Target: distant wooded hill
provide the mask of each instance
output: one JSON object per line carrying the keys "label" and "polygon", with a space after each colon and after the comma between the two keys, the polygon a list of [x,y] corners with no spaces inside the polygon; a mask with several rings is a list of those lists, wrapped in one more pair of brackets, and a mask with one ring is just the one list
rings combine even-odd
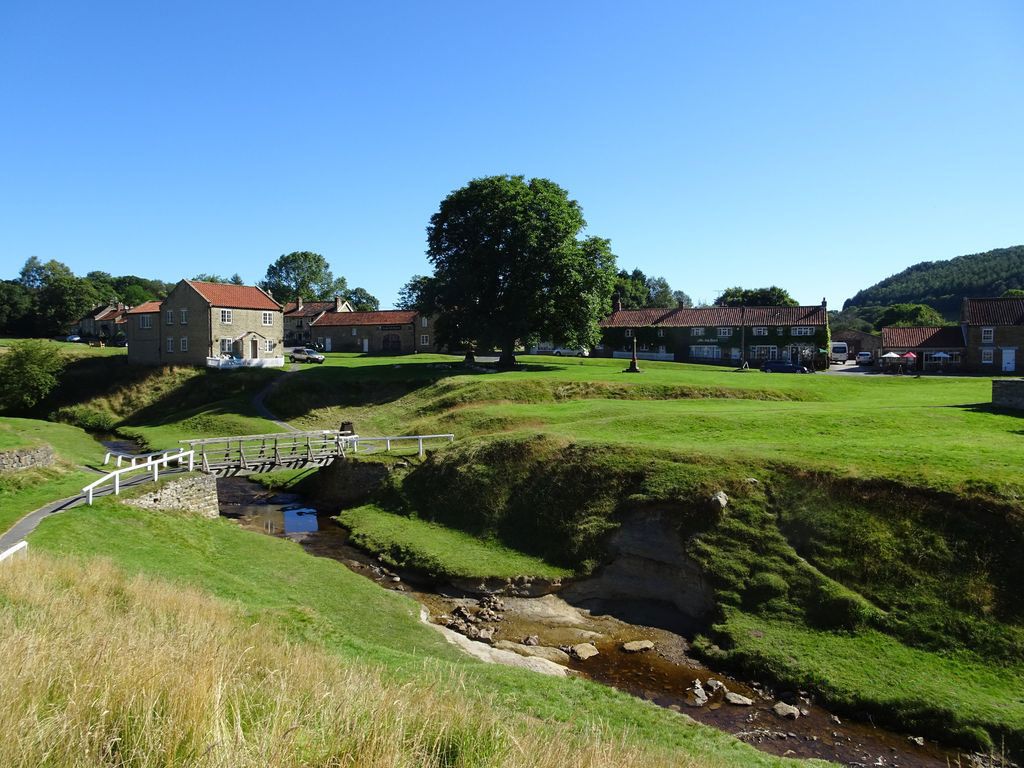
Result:
{"label": "distant wooded hill", "polygon": [[1009,289],[1024,289],[1024,246],[1015,246],[981,253],[961,256],[945,261],[919,263],[868,288],[860,291],[845,303],[844,307],[884,306],[902,303],[928,304],[950,319],[958,318],[962,299],[966,297],[988,297],[999,296]]}

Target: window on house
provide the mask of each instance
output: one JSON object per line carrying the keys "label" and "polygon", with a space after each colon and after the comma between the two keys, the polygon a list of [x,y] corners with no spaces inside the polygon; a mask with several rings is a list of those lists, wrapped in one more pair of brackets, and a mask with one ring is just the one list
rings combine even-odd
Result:
{"label": "window on house", "polygon": [[276,342],[273,340],[267,339],[264,346],[266,352],[273,352],[276,347]]}
{"label": "window on house", "polygon": [[351,334],[352,336],[356,336],[357,334],[357,329],[353,327],[351,330]]}
{"label": "window on house", "polygon": [[814,327],[804,326],[795,326],[791,328],[791,336],[810,336],[814,335]]}
{"label": "window on house", "polygon": [[666,346],[664,345],[658,345],[657,349],[658,353],[664,354],[666,351]]}
{"label": "window on house", "polygon": [[228,309],[221,309],[220,314],[221,324],[232,324],[232,310]]}
{"label": "window on house", "polygon": [[705,331],[704,327],[692,327],[691,330],[691,336],[700,337],[704,336]]}
{"label": "window on house", "polygon": [[990,327],[982,328],[982,344],[990,344],[994,343],[994,328]]}
{"label": "window on house", "polygon": [[231,338],[221,338],[219,344],[221,354],[231,355],[233,346]]}
{"label": "window on house", "polygon": [[324,345],[324,337],[317,337],[316,340],[316,345],[321,349]]}
{"label": "window on house", "polygon": [[422,317],[421,318],[421,327],[423,328],[427,328],[428,326],[428,317],[424,316]]}
{"label": "window on house", "polygon": [[644,352],[649,351],[650,347],[647,343],[643,343],[639,345],[639,350]]}
{"label": "window on house", "polygon": [[630,339],[633,335],[633,329],[628,328],[626,329],[625,330],[625,337]]}
{"label": "window on house", "polygon": [[179,322],[183,325],[188,324],[188,308],[182,308],[179,312]]}
{"label": "window on house", "polygon": [[173,337],[167,337],[166,352],[170,353],[174,353],[174,341]]}
{"label": "window on house", "polygon": [[301,319],[297,319],[299,320],[296,320],[296,327],[300,329],[303,327],[303,322]]}
{"label": "window on house", "polygon": [[429,335],[423,333],[420,337],[420,346],[429,346]]}
{"label": "window on house", "polygon": [[147,329],[152,328],[152,315],[140,315],[139,320],[139,328],[143,329]]}
{"label": "window on house", "polygon": [[273,325],[273,312],[262,312],[262,324],[265,326],[269,326]]}
{"label": "window on house", "polygon": [[992,364],[994,357],[994,350],[990,349],[981,349],[981,362],[984,364]]}
{"label": "window on house", "polygon": [[781,335],[780,336],[784,334],[784,327],[777,327],[777,335]]}
{"label": "window on house", "polygon": [[720,359],[721,355],[721,351],[719,347],[715,345],[693,345],[689,347],[690,354],[690,358],[695,359]]}
{"label": "window on house", "polygon": [[180,343],[179,347],[181,352],[187,352],[189,347],[188,344],[188,337],[180,337]]}
{"label": "window on house", "polygon": [[717,327],[717,336],[720,338],[728,338],[732,336],[733,332],[732,327]]}
{"label": "window on house", "polygon": [[657,337],[660,338],[664,338],[665,332],[663,328],[659,328],[657,331]]}
{"label": "window on house", "polygon": [[174,325],[174,311],[171,309],[167,309],[165,315],[166,313],[166,325]]}
{"label": "window on house", "polygon": [[768,336],[768,327],[759,327],[755,326],[757,327],[753,327],[753,336]]}
{"label": "window on house", "polygon": [[754,360],[774,360],[778,359],[778,350],[776,345],[755,345],[750,347],[750,357]]}

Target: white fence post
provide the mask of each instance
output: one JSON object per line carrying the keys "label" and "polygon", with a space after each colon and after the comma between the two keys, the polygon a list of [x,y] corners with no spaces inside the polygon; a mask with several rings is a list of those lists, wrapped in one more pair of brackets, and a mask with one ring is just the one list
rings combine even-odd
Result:
{"label": "white fence post", "polygon": [[[119,481],[120,479],[118,474],[114,474],[114,495],[119,495],[120,483]],[[91,504],[91,499],[90,502]]]}
{"label": "white fence post", "polygon": [[421,435],[418,439],[418,454],[421,459],[424,455],[423,438]]}

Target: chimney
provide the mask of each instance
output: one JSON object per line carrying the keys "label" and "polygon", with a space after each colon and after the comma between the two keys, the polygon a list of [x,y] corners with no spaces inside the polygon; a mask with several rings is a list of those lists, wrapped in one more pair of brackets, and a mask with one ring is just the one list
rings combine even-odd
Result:
{"label": "chimney", "polygon": [[335,312],[342,312],[342,300],[340,296],[334,296],[335,306]]}
{"label": "chimney", "polygon": [[620,297],[618,293],[614,293],[612,297],[612,309],[613,313],[618,312],[622,310],[622,306]]}
{"label": "chimney", "polygon": [[303,307],[303,300],[301,296],[297,296],[297,309],[302,311]]}

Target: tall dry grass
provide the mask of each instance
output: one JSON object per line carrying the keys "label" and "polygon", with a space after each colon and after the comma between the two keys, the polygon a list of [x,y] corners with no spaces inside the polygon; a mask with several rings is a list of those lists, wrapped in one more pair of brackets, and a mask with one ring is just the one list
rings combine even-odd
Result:
{"label": "tall dry grass", "polygon": [[143,577],[129,577],[106,561],[79,562],[33,555],[0,566],[0,766],[15,768],[108,766],[219,767],[365,766],[369,768],[496,766],[539,768],[682,765],[697,764],[635,746],[596,727],[588,730],[541,723],[479,706],[479,697],[459,696],[460,678],[434,668],[415,684],[397,684],[369,665],[348,665],[314,647],[288,643],[270,629],[253,625],[231,606],[200,592]]}

